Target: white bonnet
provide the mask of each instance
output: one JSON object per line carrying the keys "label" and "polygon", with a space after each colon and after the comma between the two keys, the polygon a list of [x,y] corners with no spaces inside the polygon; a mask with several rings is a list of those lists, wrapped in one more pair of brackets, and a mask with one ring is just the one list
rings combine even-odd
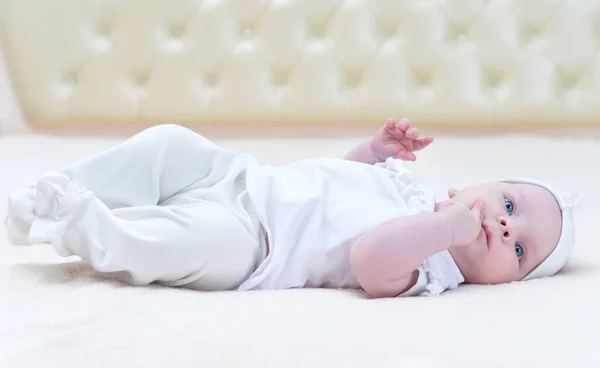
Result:
{"label": "white bonnet", "polygon": [[552,276],[562,269],[571,253],[575,243],[574,232],[574,228],[572,214],[572,209],[578,205],[578,200],[577,196],[571,193],[564,193],[553,188],[547,184],[532,179],[518,178],[511,178],[513,179],[502,180],[503,182],[516,183],[522,183],[536,185],[545,189],[552,193],[557,201],[562,212],[562,229],[558,243],[550,255],[537,267],[525,276],[523,280]]}

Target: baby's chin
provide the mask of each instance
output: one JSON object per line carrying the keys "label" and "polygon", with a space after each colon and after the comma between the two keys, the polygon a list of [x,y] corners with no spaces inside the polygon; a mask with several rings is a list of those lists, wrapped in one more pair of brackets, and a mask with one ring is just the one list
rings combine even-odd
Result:
{"label": "baby's chin", "polygon": [[464,283],[469,284],[487,285],[500,284],[505,282],[504,280],[488,273],[485,266],[469,259],[457,262],[457,265],[463,276],[465,280]]}
{"label": "baby's chin", "polygon": [[482,260],[484,260],[488,252],[487,245],[484,234],[482,239],[480,234],[476,240],[466,246],[458,247],[450,247],[448,250],[466,280],[468,275],[480,275],[486,272]]}
{"label": "baby's chin", "polygon": [[467,284],[491,285],[502,284],[521,280],[521,278],[514,274],[513,270],[505,269],[500,269],[493,266],[498,266],[487,262],[489,259],[474,258],[472,254],[460,253],[456,253],[456,258],[453,254],[453,257]]}

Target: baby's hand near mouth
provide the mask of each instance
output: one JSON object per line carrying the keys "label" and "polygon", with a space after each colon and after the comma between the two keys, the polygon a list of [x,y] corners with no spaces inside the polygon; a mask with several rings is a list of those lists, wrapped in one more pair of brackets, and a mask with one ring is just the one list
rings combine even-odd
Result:
{"label": "baby's hand near mouth", "polygon": [[403,119],[396,123],[395,119],[389,118],[381,129],[380,128],[370,142],[370,147],[374,155],[382,162],[391,157],[408,161],[416,161],[415,152],[429,146],[433,141],[432,137],[419,138],[419,130],[411,126],[411,122],[407,119]]}
{"label": "baby's hand near mouth", "polygon": [[474,241],[482,231],[483,205],[478,202],[471,208],[460,202],[453,202],[442,210],[441,212],[445,214],[452,233],[452,246],[457,247],[468,245]]}

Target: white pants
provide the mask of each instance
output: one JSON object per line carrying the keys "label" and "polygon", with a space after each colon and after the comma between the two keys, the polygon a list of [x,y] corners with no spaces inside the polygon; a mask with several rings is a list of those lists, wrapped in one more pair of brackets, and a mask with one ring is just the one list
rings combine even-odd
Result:
{"label": "white pants", "polygon": [[14,244],[52,243],[61,256],[77,255],[100,272],[112,273],[123,282],[135,285],[157,283],[169,286],[182,286],[199,290],[232,290],[247,279],[265,257],[266,247],[261,227],[246,192],[246,168],[255,161],[250,156],[238,154],[216,145],[188,129],[174,125],[163,125],[148,129],[113,148],[76,163],[59,172],[47,172],[32,186],[15,189],[10,195],[6,225],[9,238]]}

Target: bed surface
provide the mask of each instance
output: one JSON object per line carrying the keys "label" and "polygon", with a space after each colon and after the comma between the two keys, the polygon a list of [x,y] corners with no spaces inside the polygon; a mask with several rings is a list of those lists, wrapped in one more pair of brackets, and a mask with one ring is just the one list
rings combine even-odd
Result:
{"label": "bed surface", "polygon": [[[463,286],[438,298],[417,298],[370,300],[358,292],[327,290],[301,290],[237,293],[204,293],[155,287],[131,288],[100,277],[74,259],[61,259],[47,246],[17,248],[8,246],[3,227],[0,231],[0,367],[222,367],[427,367],[600,367],[600,227],[597,160],[600,155],[600,142],[583,137],[559,138],[513,135],[471,138],[442,136],[410,166],[444,198],[447,186],[461,187],[483,180],[491,180],[507,176],[532,176],[578,193],[582,204],[576,215],[577,243],[572,260],[560,275],[550,279],[495,286]],[[5,218],[7,191],[36,179],[43,170],[60,168],[71,161],[114,144],[120,139],[89,139],[28,135],[0,138],[0,217]],[[279,164],[314,156],[341,156],[361,139],[269,140],[223,140],[219,142],[237,150],[253,153],[266,163]]]}

